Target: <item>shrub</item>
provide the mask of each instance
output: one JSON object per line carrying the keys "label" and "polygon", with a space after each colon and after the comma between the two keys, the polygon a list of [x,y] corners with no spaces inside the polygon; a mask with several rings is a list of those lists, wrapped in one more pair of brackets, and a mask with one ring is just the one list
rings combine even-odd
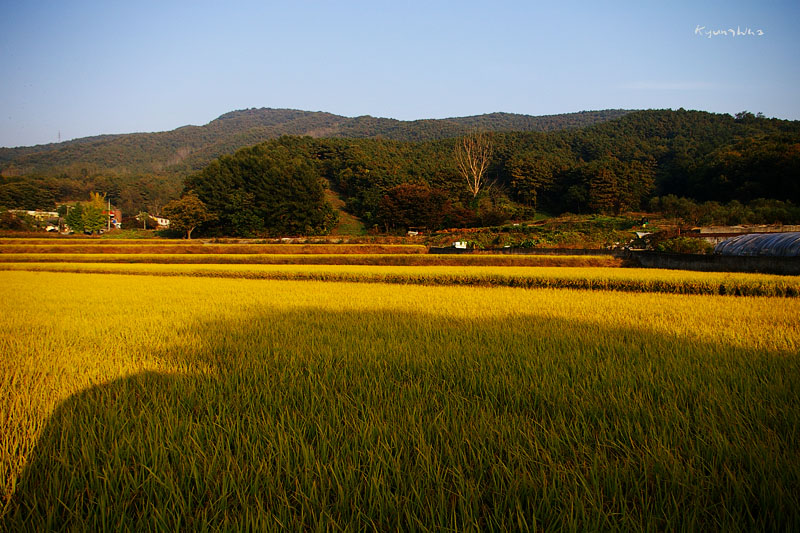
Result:
{"label": "shrub", "polygon": [[675,237],[656,244],[656,251],[669,253],[688,254],[709,254],[713,252],[714,247],[709,243],[701,239],[686,237]]}

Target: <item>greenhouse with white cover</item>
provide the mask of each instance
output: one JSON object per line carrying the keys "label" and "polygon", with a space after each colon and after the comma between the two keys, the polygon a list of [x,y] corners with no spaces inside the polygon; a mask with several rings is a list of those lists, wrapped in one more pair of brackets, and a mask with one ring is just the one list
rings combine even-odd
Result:
{"label": "greenhouse with white cover", "polygon": [[728,239],[716,245],[713,253],[722,255],[731,256],[776,257],[800,257],[800,232],[788,232],[784,233],[748,234]]}

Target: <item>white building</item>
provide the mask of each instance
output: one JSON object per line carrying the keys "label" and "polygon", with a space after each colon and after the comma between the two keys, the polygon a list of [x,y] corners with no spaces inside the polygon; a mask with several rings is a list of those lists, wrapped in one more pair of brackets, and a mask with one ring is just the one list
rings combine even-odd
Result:
{"label": "white building", "polygon": [[159,216],[155,215],[150,217],[157,221],[157,223],[160,228],[169,228],[170,223],[169,219]]}

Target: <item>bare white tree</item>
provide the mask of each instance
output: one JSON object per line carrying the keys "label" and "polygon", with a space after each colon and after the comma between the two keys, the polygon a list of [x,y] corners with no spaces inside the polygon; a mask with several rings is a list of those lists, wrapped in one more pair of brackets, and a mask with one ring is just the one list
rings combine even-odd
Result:
{"label": "bare white tree", "polygon": [[466,180],[469,191],[476,197],[485,184],[485,174],[490,162],[492,151],[491,135],[486,132],[474,132],[458,140],[455,149],[455,157],[458,168],[461,174]]}

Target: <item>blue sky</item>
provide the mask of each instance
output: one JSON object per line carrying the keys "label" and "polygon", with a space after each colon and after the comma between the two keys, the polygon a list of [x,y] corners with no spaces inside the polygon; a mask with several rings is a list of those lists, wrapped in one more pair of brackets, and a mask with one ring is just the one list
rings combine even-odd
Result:
{"label": "blue sky", "polygon": [[[228,111],[253,107],[289,108],[326,111],[347,116],[370,115],[408,120],[480,114],[501,111],[537,115],[612,108],[683,108],[729,113],[747,110],[781,118],[800,120],[800,2],[757,1],[680,2],[470,2],[388,2],[234,1],[225,2],[115,1],[86,2],[0,1],[0,146],[19,146],[53,142],[96,134],[170,130],[188,124],[202,125]],[[745,32],[747,28],[764,35],[706,35],[707,31],[730,29]]]}

